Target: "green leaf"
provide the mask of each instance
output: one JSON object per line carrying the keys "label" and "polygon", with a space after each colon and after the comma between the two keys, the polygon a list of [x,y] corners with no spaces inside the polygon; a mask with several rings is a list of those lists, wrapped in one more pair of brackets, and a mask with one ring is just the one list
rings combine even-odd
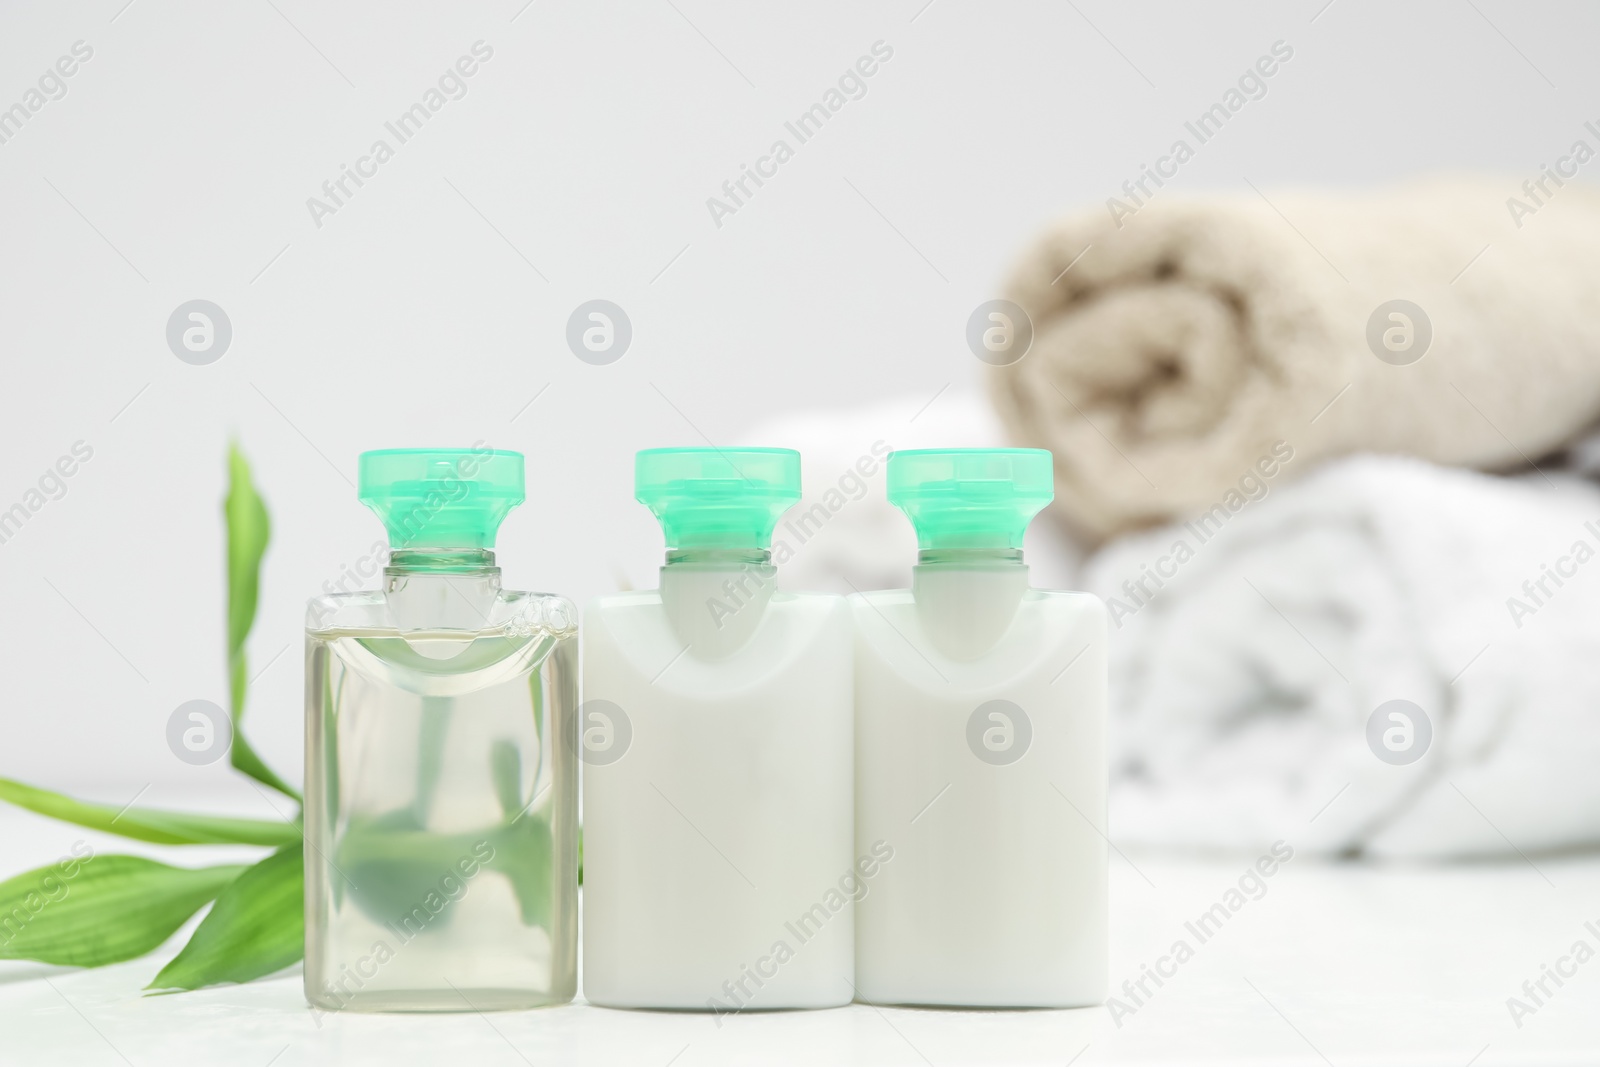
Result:
{"label": "green leaf", "polygon": [[300,829],[295,825],[283,822],[219,817],[129,807],[125,809],[85,802],[8,779],[0,778],[0,799],[34,812],[64,821],[142,841],[177,845],[230,843],[279,846],[300,840]]}
{"label": "green leaf", "polygon": [[110,855],[82,859],[70,858],[0,882],[0,958],[32,960],[60,965],[97,966],[139,957],[161,945],[188,919],[246,868],[239,866],[219,866],[197,869],[176,868],[138,856]]}
{"label": "green leaf", "polygon": [[[351,817],[332,858],[334,893],[348,896],[369,918],[381,923],[401,923],[432,896],[446,895],[449,880],[470,877],[463,865],[491,867],[493,863],[483,863],[485,849],[501,830],[492,827],[480,833],[441,833],[425,830],[409,806],[376,816]],[[454,911],[439,914],[438,922],[449,923]]]}
{"label": "green leaf", "polygon": [[495,740],[491,746],[489,762],[491,778],[498,803],[504,816],[509,820],[520,816],[524,804],[522,797],[523,783],[520,751],[515,742],[505,738]]}
{"label": "green leaf", "polygon": [[229,449],[229,490],[224,502],[227,537],[228,619],[228,652],[233,733],[230,757],[233,767],[300,803],[301,796],[264,763],[243,735],[242,724],[249,679],[245,644],[256,615],[261,562],[270,538],[270,524],[267,511],[251,480],[249,464],[235,443]]}
{"label": "green leaf", "polygon": [[418,822],[426,822],[433,803],[443,768],[445,744],[451,723],[453,698],[423,695],[421,698],[415,793],[413,804]]}
{"label": "green leaf", "polygon": [[161,971],[146,989],[196,989],[216,983],[245,982],[274,973],[302,959],[304,949],[303,850],[299,844],[284,847],[240,874],[219,896],[184,948]]}
{"label": "green leaf", "polygon": [[524,923],[548,928],[550,922],[551,896],[554,887],[553,874],[554,844],[550,828],[543,815],[531,812],[505,826],[491,838],[496,850],[494,858],[483,865],[487,869],[499,870],[507,876],[519,907],[519,913]]}

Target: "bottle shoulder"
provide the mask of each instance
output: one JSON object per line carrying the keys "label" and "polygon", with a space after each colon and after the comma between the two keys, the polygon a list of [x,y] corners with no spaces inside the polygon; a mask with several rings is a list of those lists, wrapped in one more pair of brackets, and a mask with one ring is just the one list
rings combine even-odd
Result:
{"label": "bottle shoulder", "polygon": [[1020,678],[1044,670],[1054,674],[1060,664],[1091,647],[1102,656],[1107,642],[1108,618],[1103,602],[1092,594],[1055,590],[1028,589],[1017,600],[991,599],[959,589],[954,596],[933,597],[921,604],[910,589],[872,591],[851,597],[859,663],[897,663],[896,669],[918,677],[931,664],[937,664],[931,673],[942,681],[987,686],[997,678]]}
{"label": "bottle shoulder", "polygon": [[307,631],[352,628],[387,616],[386,603],[383,592],[376,590],[360,590],[359,591],[328,593],[310,598],[307,602],[305,624]]}
{"label": "bottle shoulder", "polygon": [[[1023,604],[1041,605],[1046,611],[1105,613],[1105,603],[1098,595],[1082,591],[1029,588],[1022,595]],[[912,589],[898,589],[865,591],[849,595],[848,600],[857,609],[890,606],[914,606],[916,602]]]}
{"label": "bottle shoulder", "polygon": [[[660,589],[626,591],[594,597],[584,605],[584,619],[618,612],[629,613],[664,609]],[[840,610],[847,602],[847,597],[835,594],[800,593],[777,589],[772,595],[766,606],[766,610],[794,614],[816,614],[821,615]]]}
{"label": "bottle shoulder", "polygon": [[659,589],[648,590],[628,590],[594,597],[585,604],[583,610],[585,617],[615,611],[641,610],[662,605]]}
{"label": "bottle shoulder", "polygon": [[[483,630],[529,630],[537,628],[561,635],[576,629],[578,615],[576,605],[566,597],[548,592],[500,589],[481,618]],[[383,590],[360,590],[324,594],[308,599],[304,625],[308,631],[391,629],[395,627],[387,595]]]}
{"label": "bottle shoulder", "polygon": [[[811,678],[805,685],[831,685],[848,676],[853,646],[851,615],[844,596],[795,594],[775,591],[768,602],[726,616],[727,630],[711,625],[702,632],[684,628],[684,612],[675,613],[655,589],[614,594],[595,598],[586,605],[583,618],[585,676],[601,690],[613,693],[636,683],[647,684],[653,691],[697,694],[748,692],[770,684],[794,685],[797,671]],[[735,633],[733,626],[748,626],[744,636],[724,642],[718,639]]]}

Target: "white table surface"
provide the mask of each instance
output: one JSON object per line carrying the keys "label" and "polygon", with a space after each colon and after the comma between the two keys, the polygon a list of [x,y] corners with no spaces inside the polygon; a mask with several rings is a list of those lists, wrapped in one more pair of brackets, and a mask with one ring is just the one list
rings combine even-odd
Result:
{"label": "white table surface", "polygon": [[[1600,856],[1463,867],[1380,868],[1292,860],[1269,881],[1266,895],[1247,904],[1135,1013],[1116,1024],[1105,1009],[1003,1012],[884,1009],[861,1005],[826,1011],[747,1014],[717,1022],[709,1015],[607,1010],[580,1003],[537,1011],[489,1014],[313,1016],[302,998],[298,968],[270,980],[176,995],[145,996],[140,989],[183,941],[182,933],[157,956],[91,971],[0,961],[0,1065],[227,1063],[239,1067],[406,1063],[580,1065],[847,1064],[1096,1063],[1427,1064],[1600,1064],[1600,959],[1591,960],[1518,1028],[1505,1002],[1582,937],[1600,949],[1584,922],[1600,923]],[[1193,920],[1235,883],[1249,859],[1193,860],[1134,853],[1112,861],[1112,986],[1163,954]],[[156,849],[0,808],[0,877],[53,861],[80,839],[101,853],[134,852],[194,865],[258,853],[233,849]]]}

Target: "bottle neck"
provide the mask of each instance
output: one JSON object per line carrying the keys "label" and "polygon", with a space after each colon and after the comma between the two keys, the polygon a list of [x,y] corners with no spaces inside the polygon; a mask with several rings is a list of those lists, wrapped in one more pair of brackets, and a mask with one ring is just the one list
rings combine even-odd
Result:
{"label": "bottle neck", "polygon": [[500,594],[501,574],[490,549],[429,547],[393,550],[385,570],[384,594],[390,619],[401,631],[477,631],[488,627]]}
{"label": "bottle neck", "polygon": [[769,549],[751,546],[686,546],[667,549],[665,560],[667,566],[686,564],[717,565],[737,569],[743,566],[761,566],[771,563],[771,553]]}
{"label": "bottle neck", "polygon": [[912,570],[912,597],[924,632],[940,652],[958,661],[973,661],[987,654],[1010,632],[1029,587],[1030,572],[1014,549],[999,558],[992,552],[955,559],[924,560]]}
{"label": "bottle neck", "polygon": [[989,567],[999,565],[1023,566],[1023,554],[1021,548],[1001,547],[934,547],[921,549],[918,555],[918,565],[940,565]]}
{"label": "bottle neck", "polygon": [[495,564],[494,551],[486,548],[460,548],[430,547],[415,549],[392,549],[385,573],[392,576],[404,576],[420,574],[438,574],[468,576],[481,576],[498,575],[499,569]]}
{"label": "bottle neck", "polygon": [[670,549],[660,573],[660,597],[678,641],[692,650],[697,659],[714,660],[731,654],[744,646],[756,631],[774,593],[776,573],[769,550],[750,546],[695,546]]}

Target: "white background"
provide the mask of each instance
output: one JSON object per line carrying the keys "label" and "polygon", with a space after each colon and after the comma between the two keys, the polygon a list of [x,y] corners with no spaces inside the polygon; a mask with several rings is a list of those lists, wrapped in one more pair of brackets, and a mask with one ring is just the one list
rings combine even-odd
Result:
{"label": "white background", "polygon": [[[679,0],[618,4],[547,0],[452,5],[103,0],[86,4],[6,3],[0,16],[0,108],[13,104],[79,39],[95,54],[0,152],[0,351],[4,369],[0,511],[14,503],[78,440],[95,456],[0,552],[0,638],[6,682],[0,774],[117,801],[175,804],[230,780],[223,765],[194,769],[173,758],[163,736],[170,711],[187,699],[225,700],[221,500],[229,437],[247,450],[275,521],[254,638],[250,732],[269,762],[299,781],[301,605],[382,533],[353,495],[356,453],[373,447],[488,443],[528,453],[530,500],[505,524],[499,549],[508,584],[588,596],[651,579],[661,543],[650,515],[631,500],[631,453],[644,446],[746,443],[753,426],[799,409],[903,400],[907,412],[981,384],[962,332],[971,308],[996,294],[1011,258],[1053,213],[1102,204],[1279,39],[1295,56],[1173,183],[1179,189],[1365,184],[1458,167],[1506,173],[1508,197],[1595,120],[1597,8],[1578,4],[1310,2],[1269,4],[843,3],[779,5]],[[867,86],[735,216],[717,228],[704,203],[881,39],[895,51]],[[494,58],[335,215],[316,227],[305,204],[480,39]],[[589,367],[567,351],[564,324],[577,304],[600,296],[624,306],[633,321],[633,346],[616,365]],[[231,349],[210,367],[181,364],[164,341],[172,309],[195,297],[221,304],[234,325]]]}

